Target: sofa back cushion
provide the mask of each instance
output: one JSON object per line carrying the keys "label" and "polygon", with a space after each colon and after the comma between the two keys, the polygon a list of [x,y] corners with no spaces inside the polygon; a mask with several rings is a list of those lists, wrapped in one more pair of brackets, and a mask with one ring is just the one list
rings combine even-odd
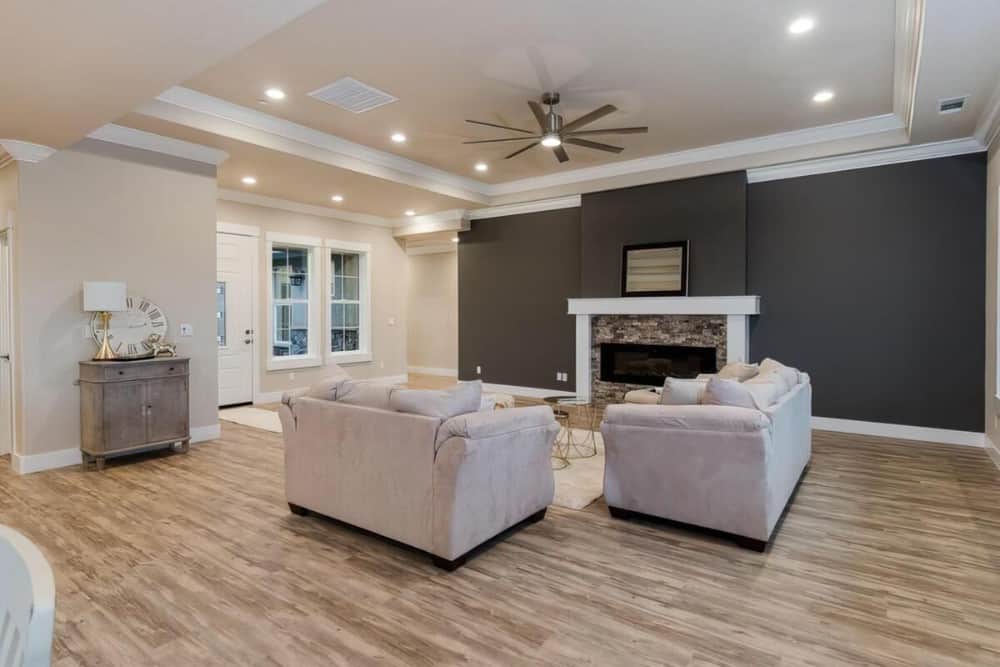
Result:
{"label": "sofa back cushion", "polygon": [[347,380],[340,385],[337,391],[337,402],[350,405],[354,405],[385,410],[390,410],[390,396],[393,391],[392,385],[367,382],[360,382],[352,380]]}
{"label": "sofa back cushion", "polygon": [[705,392],[707,381],[692,379],[682,379],[666,377],[659,401],[660,405],[695,405],[701,403]]}
{"label": "sofa back cushion", "polygon": [[799,383],[799,371],[792,367],[787,366],[771,358],[765,358],[760,365],[760,370],[761,374],[776,373],[780,375],[789,389]]}
{"label": "sofa back cushion", "polygon": [[476,412],[481,408],[482,381],[462,382],[449,390],[396,389],[392,391],[389,401],[391,409],[395,411],[445,419],[460,415]]}
{"label": "sofa back cushion", "polygon": [[304,396],[326,400],[335,401],[338,397],[338,393],[343,385],[351,379],[350,375],[338,366],[333,364],[327,377],[315,383],[308,388],[304,394]]}
{"label": "sofa back cushion", "polygon": [[741,382],[749,379],[757,375],[760,367],[756,364],[749,364],[742,362],[727,363],[717,374],[718,378],[734,380]]}
{"label": "sofa back cushion", "polygon": [[785,391],[782,386],[772,382],[749,382],[743,383],[733,380],[718,378],[713,378],[707,383],[702,400],[702,404],[745,408],[763,410],[774,404]]}

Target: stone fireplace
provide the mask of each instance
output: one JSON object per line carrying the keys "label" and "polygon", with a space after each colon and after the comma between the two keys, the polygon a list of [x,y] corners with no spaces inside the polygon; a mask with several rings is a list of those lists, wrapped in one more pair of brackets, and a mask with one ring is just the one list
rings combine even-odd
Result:
{"label": "stone fireplace", "polygon": [[[713,372],[729,361],[739,361],[748,359],[748,317],[759,313],[759,296],[733,297],[660,297],[569,300],[569,314],[576,316],[576,394],[602,405],[621,401],[626,391],[661,384],[663,376],[690,377],[700,372]],[[602,370],[602,345],[617,345],[621,373],[612,372],[607,349]]]}

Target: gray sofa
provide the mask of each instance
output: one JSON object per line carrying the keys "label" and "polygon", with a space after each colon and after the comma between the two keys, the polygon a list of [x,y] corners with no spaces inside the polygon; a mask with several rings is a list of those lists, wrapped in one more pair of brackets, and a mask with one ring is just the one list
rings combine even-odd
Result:
{"label": "gray sofa", "polygon": [[627,404],[607,406],[601,429],[606,447],[605,496],[611,515],[624,519],[636,515],[648,515],[731,534],[743,545],[763,552],[811,456],[811,386],[808,375],[800,373],[797,383],[770,405],[762,409],[716,405],[683,405]]}
{"label": "gray sofa", "polygon": [[[318,513],[378,534],[431,554],[436,565],[450,571],[462,565],[472,550],[514,526],[542,519],[555,493],[550,461],[551,447],[559,429],[548,406],[477,412],[446,418],[396,411],[387,400],[392,389],[359,386],[364,390],[339,401],[299,394],[286,395],[280,410],[285,442],[286,490],[289,507],[296,514]],[[371,399],[371,395],[385,391],[386,401]],[[365,400],[347,402],[366,391],[370,395]]]}

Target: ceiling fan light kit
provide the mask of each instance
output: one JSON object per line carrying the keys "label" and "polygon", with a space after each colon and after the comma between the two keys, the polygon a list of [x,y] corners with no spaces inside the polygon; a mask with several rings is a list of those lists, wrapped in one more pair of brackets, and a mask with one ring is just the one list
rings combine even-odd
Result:
{"label": "ceiling fan light kit", "polygon": [[[527,102],[539,126],[541,133],[537,134],[529,130],[482,121],[467,120],[468,123],[516,132],[526,136],[507,137],[503,138],[467,141],[462,143],[471,144],[496,143],[514,141],[529,141],[533,142],[507,155],[504,159],[510,159],[538,145],[552,149],[555,156],[560,163],[567,162],[570,158],[565,149],[565,144],[617,154],[622,152],[625,148],[589,140],[580,137],[604,134],[636,134],[648,132],[648,127],[644,126],[582,130],[581,128],[618,110],[615,106],[608,104],[586,114],[569,123],[564,123],[563,118],[555,109],[561,100],[558,92],[545,92],[541,98],[541,104],[533,100]],[[542,108],[542,104],[548,106],[548,112]]]}

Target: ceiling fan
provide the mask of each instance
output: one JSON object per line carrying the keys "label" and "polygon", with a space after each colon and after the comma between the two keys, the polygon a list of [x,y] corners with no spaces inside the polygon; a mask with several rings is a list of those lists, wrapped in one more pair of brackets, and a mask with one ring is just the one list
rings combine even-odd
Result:
{"label": "ceiling fan", "polygon": [[518,141],[533,141],[504,158],[510,159],[540,144],[551,149],[560,163],[565,162],[570,159],[563,145],[569,144],[618,154],[623,151],[623,147],[592,141],[583,137],[605,134],[634,134],[645,133],[649,130],[647,126],[584,130],[582,128],[616,111],[616,106],[606,104],[564,125],[563,118],[555,109],[561,99],[558,92],[545,92],[541,98],[541,103],[548,106],[547,113],[535,100],[529,100],[528,104],[540,127],[541,135],[532,131],[483,121],[465,120],[469,123],[518,132],[529,136],[467,141],[463,144],[476,144]]}

